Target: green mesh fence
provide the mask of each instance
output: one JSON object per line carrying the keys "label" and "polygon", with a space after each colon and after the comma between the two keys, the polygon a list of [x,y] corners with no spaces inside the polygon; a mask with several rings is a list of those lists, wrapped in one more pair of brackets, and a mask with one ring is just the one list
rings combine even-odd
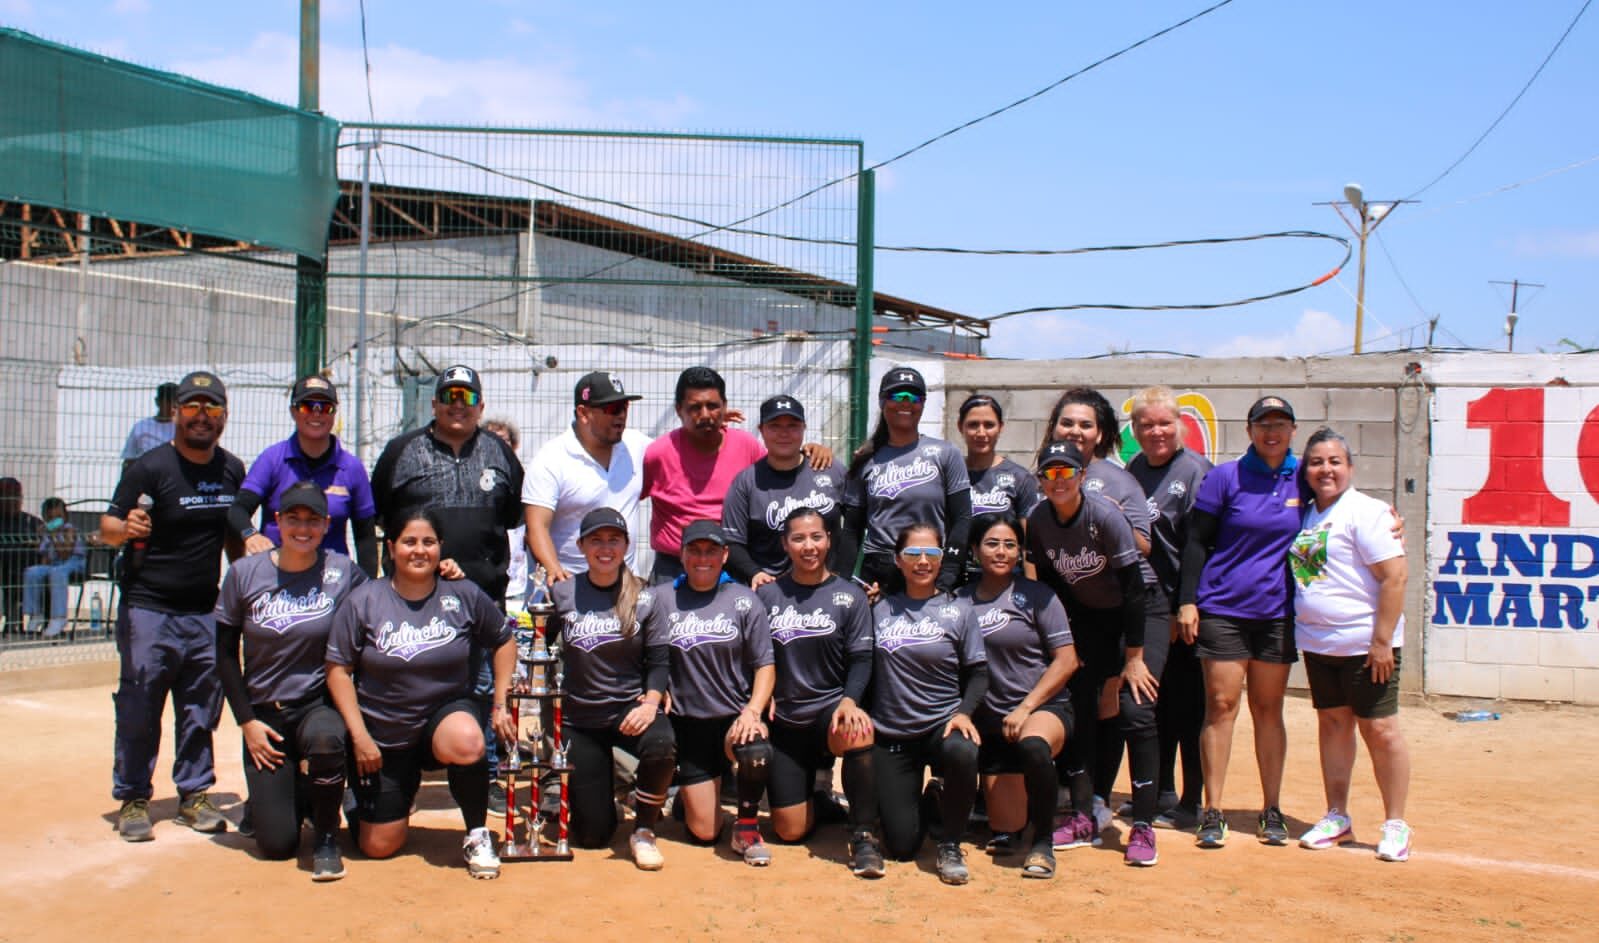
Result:
{"label": "green mesh fence", "polygon": [[289,250],[307,256],[322,257],[328,216],[337,194],[333,156],[337,122],[242,93],[53,44],[14,30],[0,29],[0,199],[179,229]]}

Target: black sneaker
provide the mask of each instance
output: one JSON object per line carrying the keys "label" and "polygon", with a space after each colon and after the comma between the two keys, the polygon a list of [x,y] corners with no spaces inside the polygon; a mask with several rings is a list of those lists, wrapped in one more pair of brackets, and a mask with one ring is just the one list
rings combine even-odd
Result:
{"label": "black sneaker", "polygon": [[153,840],[153,828],[149,812],[149,801],[145,799],[132,799],[123,801],[115,827],[120,837],[126,842],[141,842]]}
{"label": "black sneaker", "polygon": [[1015,854],[1020,848],[1021,832],[994,832],[983,848],[987,854],[998,857]]}
{"label": "black sneaker", "polygon": [[182,797],[175,822],[200,833],[222,833],[227,831],[228,821],[212,802],[207,792],[202,790],[194,792]]}
{"label": "black sneaker", "polygon": [[886,871],[884,856],[880,845],[871,831],[859,831],[850,840],[849,850],[851,858],[850,867],[852,874],[858,877],[873,879],[883,877]]}
{"label": "black sneaker", "polygon": [[1287,845],[1289,841],[1289,833],[1283,815],[1278,807],[1272,806],[1262,811],[1260,815],[1257,834],[1260,841],[1265,844],[1277,846]]}
{"label": "black sneaker", "polygon": [[340,851],[334,833],[326,833],[318,839],[313,854],[312,881],[317,882],[326,882],[338,880],[346,876]]}
{"label": "black sneaker", "polygon": [[498,816],[506,814],[507,797],[504,787],[499,781],[491,781],[489,786],[487,808],[490,813]]}
{"label": "black sneaker", "polygon": [[957,841],[939,842],[937,854],[937,870],[940,880],[944,883],[952,885],[965,885],[969,879],[969,872],[965,863],[963,851]]}
{"label": "black sneaker", "polygon": [[1196,844],[1203,848],[1220,848],[1224,846],[1227,838],[1228,831],[1227,822],[1219,809],[1207,808],[1201,811],[1199,825],[1196,831]]}
{"label": "black sneaker", "polygon": [[241,818],[236,828],[237,832],[241,835],[247,837],[253,837],[255,833],[253,822],[253,813],[251,804],[247,799],[242,806]]}

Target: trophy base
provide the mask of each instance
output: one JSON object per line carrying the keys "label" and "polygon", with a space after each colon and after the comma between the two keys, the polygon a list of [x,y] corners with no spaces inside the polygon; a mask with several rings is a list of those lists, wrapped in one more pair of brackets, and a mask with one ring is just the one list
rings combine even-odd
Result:
{"label": "trophy base", "polygon": [[536,842],[524,842],[520,843],[507,841],[502,844],[499,856],[502,862],[570,861],[574,860],[574,855],[569,849],[564,851],[551,847],[541,845]]}

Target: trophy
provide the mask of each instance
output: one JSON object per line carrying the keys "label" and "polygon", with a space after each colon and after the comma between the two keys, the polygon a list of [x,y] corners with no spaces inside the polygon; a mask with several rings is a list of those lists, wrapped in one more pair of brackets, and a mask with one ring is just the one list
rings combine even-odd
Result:
{"label": "trophy", "polygon": [[[534,572],[533,585],[524,616],[529,630],[526,647],[522,635],[517,635],[520,672],[526,683],[515,686],[509,697],[511,717],[520,735],[502,759],[499,770],[506,778],[506,827],[500,856],[502,861],[540,861],[573,860],[568,840],[567,782],[571,767],[559,734],[564,673],[560,670],[558,648],[547,642],[548,619],[556,612],[550,599],[542,567]],[[539,810],[539,775],[529,775],[529,805],[525,814],[517,798],[517,773],[525,767],[560,774],[561,798],[557,824],[557,840],[552,850],[543,845],[546,817]],[[542,703],[552,703],[554,741],[545,743]],[[521,702],[534,701],[534,709],[527,711],[528,727],[523,732]],[[521,754],[524,732],[529,746],[529,760],[524,764]],[[519,842],[517,831],[517,814],[523,814],[525,828]],[[553,688],[548,684],[552,665],[555,671]]]}

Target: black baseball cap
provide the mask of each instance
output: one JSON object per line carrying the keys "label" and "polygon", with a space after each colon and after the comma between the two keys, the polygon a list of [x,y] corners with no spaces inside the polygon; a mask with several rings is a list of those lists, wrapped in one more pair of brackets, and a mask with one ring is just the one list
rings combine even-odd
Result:
{"label": "black baseball cap", "polygon": [[435,397],[452,387],[459,387],[468,389],[480,395],[483,391],[479,375],[472,367],[456,364],[447,368],[438,376],[435,389]]}
{"label": "black baseball cap", "polygon": [[601,507],[588,512],[581,520],[579,532],[579,539],[585,538],[595,531],[608,528],[618,529],[626,536],[628,532],[627,522],[619,511],[610,507]]}
{"label": "black baseball cap", "polygon": [[291,392],[291,405],[297,405],[306,401],[319,399],[337,403],[338,399],[336,388],[330,381],[319,375],[314,374],[303,378],[296,382]]}
{"label": "black baseball cap", "polygon": [[694,521],[687,525],[683,532],[682,543],[684,547],[697,540],[708,540],[720,546],[727,546],[727,540],[724,530],[718,522],[706,519]]}
{"label": "black baseball cap", "polygon": [[1282,398],[1274,395],[1269,395],[1259,399],[1251,406],[1247,415],[1247,421],[1252,424],[1267,415],[1274,412],[1282,413],[1292,422],[1296,422],[1296,418],[1293,408],[1289,402]]}
{"label": "black baseball cap", "polygon": [[600,406],[619,401],[635,401],[643,399],[642,395],[626,393],[621,380],[615,373],[604,371],[594,371],[583,376],[578,382],[574,391],[574,405],[589,406]]}
{"label": "black baseball cap", "polygon": [[884,374],[880,382],[879,393],[880,398],[902,391],[909,391],[924,395],[927,391],[926,383],[920,372],[911,367],[896,366]]}
{"label": "black baseball cap", "polygon": [[1037,461],[1036,470],[1041,471],[1050,467],[1067,466],[1080,470],[1085,467],[1084,457],[1076,445],[1066,441],[1057,441],[1049,444],[1040,452]]}
{"label": "black baseball cap", "polygon": [[178,389],[178,384],[170,382],[166,382],[158,385],[155,396],[157,402],[175,401]]}
{"label": "black baseball cap", "polygon": [[779,395],[767,399],[760,405],[759,424],[764,424],[773,419],[784,416],[788,416],[798,419],[801,423],[805,422],[805,415],[803,405],[793,397],[785,395]]}
{"label": "black baseball cap", "polygon": [[322,517],[328,517],[328,510],[324,491],[314,483],[309,481],[299,481],[292,485],[281,494],[278,500],[278,511],[284,512],[294,508],[304,508]]}
{"label": "black baseball cap", "polygon": [[225,405],[227,401],[225,385],[216,375],[207,371],[195,371],[184,377],[178,384],[176,398],[177,403],[184,403],[196,398],[205,397]]}

